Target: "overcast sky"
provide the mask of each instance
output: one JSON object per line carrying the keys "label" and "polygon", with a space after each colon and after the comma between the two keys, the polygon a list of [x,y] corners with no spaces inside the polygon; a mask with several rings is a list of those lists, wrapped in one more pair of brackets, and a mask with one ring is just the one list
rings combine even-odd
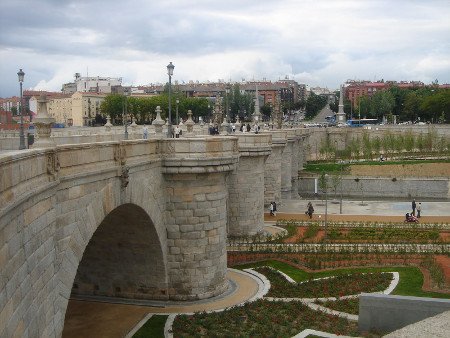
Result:
{"label": "overcast sky", "polygon": [[317,85],[334,89],[348,79],[418,80],[428,83],[436,79],[441,83],[450,83],[450,0],[390,0],[384,1],[342,0],[228,0],[224,1],[128,0],[118,1],[87,0],[0,0],[0,98],[19,94],[17,72],[21,67],[25,73],[24,88],[59,91],[63,83],[72,82],[74,73],[92,76],[122,77],[125,85],[140,85],[167,81],[166,66],[171,60],[175,66],[173,80],[184,81],[251,80],[289,78],[313,86]]}

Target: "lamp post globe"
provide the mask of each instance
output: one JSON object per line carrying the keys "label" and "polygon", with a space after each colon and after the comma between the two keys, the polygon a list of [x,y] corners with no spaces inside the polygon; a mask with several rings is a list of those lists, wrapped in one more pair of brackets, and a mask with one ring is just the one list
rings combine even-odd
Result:
{"label": "lamp post globe", "polygon": [[21,150],[26,148],[25,143],[24,131],[23,120],[23,94],[22,85],[24,80],[24,76],[25,74],[21,68],[18,73],[17,73],[20,86],[20,142],[19,149]]}
{"label": "lamp post globe", "polygon": [[167,64],[167,70],[169,78],[168,97],[168,128],[167,137],[172,137],[172,129],[171,110],[171,77],[172,77],[175,66],[174,66],[171,61],[168,66]]}

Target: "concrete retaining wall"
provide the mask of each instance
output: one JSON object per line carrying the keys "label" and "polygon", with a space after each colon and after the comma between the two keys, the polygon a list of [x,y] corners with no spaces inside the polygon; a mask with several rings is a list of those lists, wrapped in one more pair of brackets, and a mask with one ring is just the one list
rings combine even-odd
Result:
{"label": "concrete retaining wall", "polygon": [[[428,198],[445,199],[450,198],[450,182],[449,178],[434,178],[430,179],[420,178],[391,178],[369,177],[353,177],[347,176],[342,179],[342,191],[344,196],[362,197],[362,196],[379,197],[410,198]],[[315,180],[319,176],[311,176],[309,177],[299,177],[298,185],[298,189],[300,196],[305,195],[314,195]],[[329,196],[334,195],[334,188],[330,187],[328,190]],[[339,195],[341,190],[341,186],[337,185],[337,194]],[[330,179],[330,186],[332,180]]]}
{"label": "concrete retaining wall", "polygon": [[359,309],[359,316],[358,325],[360,331],[365,331],[374,330],[384,332],[390,332],[396,330],[405,326],[433,316],[446,311],[450,310],[450,300],[446,299],[440,299],[404,296],[396,296],[376,294],[363,294],[360,296]]}

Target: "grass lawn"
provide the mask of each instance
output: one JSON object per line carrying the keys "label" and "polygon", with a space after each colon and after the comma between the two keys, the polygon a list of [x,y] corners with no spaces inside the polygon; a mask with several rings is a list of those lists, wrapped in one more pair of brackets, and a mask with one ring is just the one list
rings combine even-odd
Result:
{"label": "grass lawn", "polygon": [[386,161],[381,162],[379,161],[366,161],[347,163],[344,164],[327,162],[308,162],[304,167],[304,171],[309,172],[314,172],[318,173],[325,172],[327,173],[332,172],[340,172],[342,166],[342,170],[345,172],[349,171],[349,167],[353,165],[394,165],[409,164],[436,163],[449,163],[450,161],[449,159],[431,159],[429,160],[408,160]]}
{"label": "grass lawn", "polygon": [[164,338],[164,329],[165,323],[168,317],[167,315],[153,315],[133,336],[133,338],[146,338],[150,337],[155,338]]}

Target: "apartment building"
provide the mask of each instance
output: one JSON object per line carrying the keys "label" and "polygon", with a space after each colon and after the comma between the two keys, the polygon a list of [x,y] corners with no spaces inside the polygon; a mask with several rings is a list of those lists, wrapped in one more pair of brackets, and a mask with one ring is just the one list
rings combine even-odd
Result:
{"label": "apartment building", "polygon": [[383,81],[383,80],[375,82],[365,81],[346,81],[345,96],[351,103],[354,108],[358,105],[358,98],[362,96],[366,96],[370,97],[376,93],[377,91],[386,90],[393,86],[397,86],[401,88],[416,88],[425,87],[424,83],[417,81],[399,81],[401,82],[393,81]]}
{"label": "apartment building", "polygon": [[74,82],[63,84],[62,89],[62,93],[67,94],[72,94],[76,92],[82,92],[99,93],[108,94],[113,92],[115,88],[122,85],[122,78],[102,77],[98,76],[94,77],[81,77],[80,73],[76,73]]}
{"label": "apartment building", "polygon": [[[48,114],[55,119],[55,123],[65,124],[67,126],[88,126],[93,125],[96,115],[100,113],[100,107],[102,102],[106,96],[106,94],[86,93],[77,92],[73,94],[60,94],[48,97],[47,108]],[[39,94],[30,98],[30,107],[36,107],[37,111],[37,101],[39,98]]]}

